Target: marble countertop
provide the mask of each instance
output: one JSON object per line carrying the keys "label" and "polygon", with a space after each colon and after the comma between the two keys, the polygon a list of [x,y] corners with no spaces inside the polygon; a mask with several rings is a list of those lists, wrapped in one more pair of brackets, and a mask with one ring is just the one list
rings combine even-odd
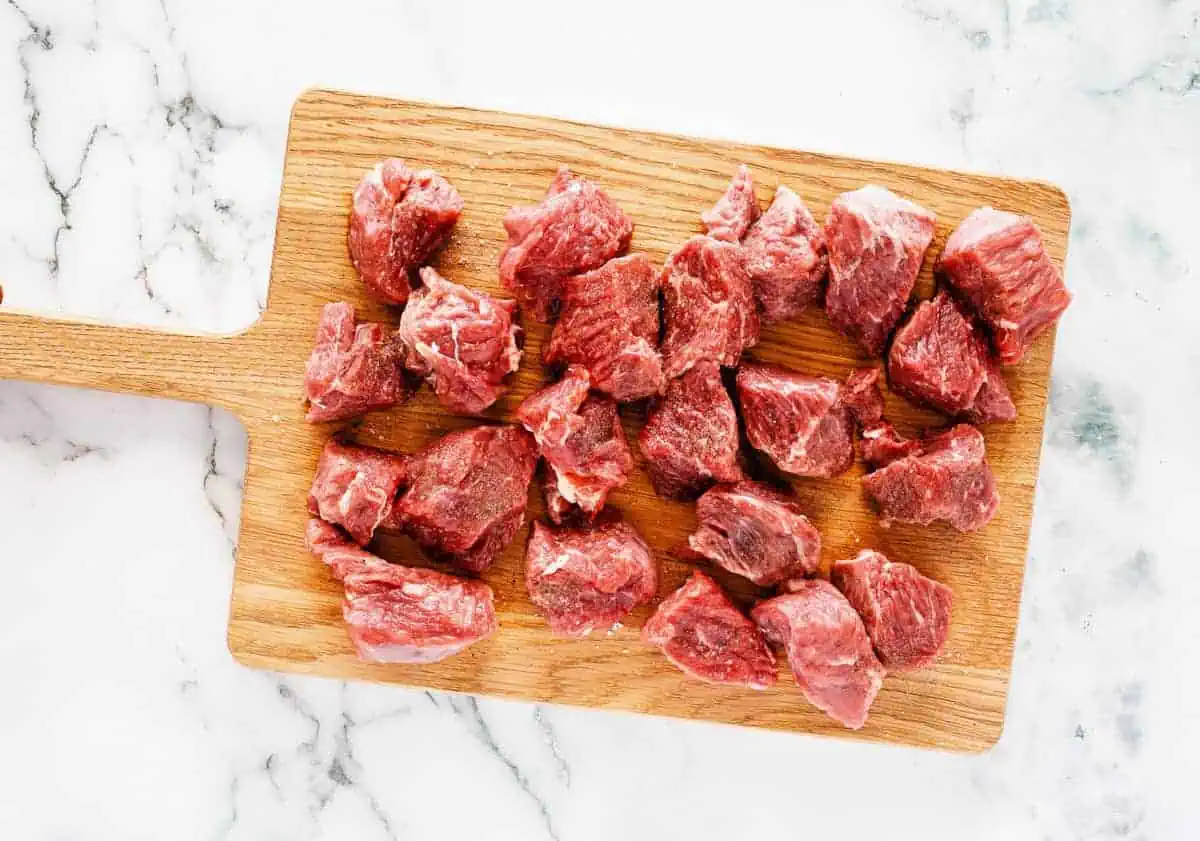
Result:
{"label": "marble countertop", "polygon": [[0,634],[1,837],[18,839],[550,839],[798,837],[964,839],[1181,839],[1198,837],[1200,577],[1190,420],[1200,409],[1200,295],[1196,197],[1200,192],[1200,2],[1037,0],[737,4],[740,19],[620,0],[570,10],[566,3],[314,2],[131,0],[11,0],[0,6],[0,261],[6,306],[192,329],[234,329],[253,322],[265,297],[288,109],[299,90],[317,85],[1048,179],[1065,186],[1075,211],[1067,280],[1077,300],[1062,324],[1005,735],[989,754],[968,756],[265,674],[234,665],[224,645],[245,438],[231,417],[202,407],[0,382]]}

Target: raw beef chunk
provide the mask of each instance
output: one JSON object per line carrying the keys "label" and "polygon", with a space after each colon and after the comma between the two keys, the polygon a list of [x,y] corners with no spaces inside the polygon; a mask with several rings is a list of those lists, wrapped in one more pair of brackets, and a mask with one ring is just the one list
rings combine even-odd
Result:
{"label": "raw beef chunk", "polygon": [[558,485],[558,477],[555,471],[547,465],[544,470],[541,479],[544,501],[547,515],[554,525],[581,524],[576,521],[582,520],[585,524],[591,517],[583,514],[582,510],[563,496]]}
{"label": "raw beef chunk", "polygon": [[746,432],[751,445],[768,456],[780,470],[799,476],[828,478],[841,474],[850,468],[854,460],[852,415],[841,399],[842,387],[832,379],[808,376],[774,366],[762,365],[743,365],[737,373],[737,386]]}
{"label": "raw beef chunk", "polygon": [[806,576],[816,572],[820,562],[820,535],[793,500],[772,488],[756,482],[745,481],[734,484],[718,485],[704,493],[697,502],[698,530],[688,538],[691,549],[729,571],[743,576],[759,586],[771,586],[789,578]]}
{"label": "raw beef chunk", "polygon": [[504,377],[518,369],[522,357],[518,341],[523,332],[514,322],[515,302],[498,299],[444,279],[434,269],[426,267],[419,272],[424,286],[414,292],[401,318],[399,333],[405,349],[407,369],[428,380],[442,405],[452,411],[475,415],[493,404],[504,390]]}
{"label": "raw beef chunk", "polygon": [[440,661],[493,634],[497,629],[492,590],[483,582],[466,580],[431,570],[407,567],[390,563],[354,545],[329,524],[315,518],[309,521],[307,533],[308,549],[324,561],[344,587],[343,616],[350,637],[360,659],[371,662],[420,664]]}
{"label": "raw beef chunk", "polygon": [[590,371],[593,388],[609,395],[619,402],[631,401],[661,394],[665,387],[662,358],[658,350],[660,327],[659,298],[659,275],[644,254],[635,254],[609,261],[599,269],[565,278],[562,311],[544,356],[544,361],[553,364],[563,361],[584,366]]}
{"label": "raw beef chunk", "polygon": [[826,312],[833,326],[848,337],[856,341],[872,355],[880,355],[903,312],[920,270],[925,253],[934,235],[935,215],[879,186],[869,185],[858,190],[842,194],[834,200],[825,228],[829,262],[829,281],[826,297]]}
{"label": "raw beef chunk", "polygon": [[1020,362],[1035,337],[1056,322],[1072,300],[1059,272],[1045,251],[1039,230],[1028,217],[984,207],[976,210],[958,226],[948,239],[938,263],[939,272],[968,300],[991,329],[994,345],[1002,365]]}
{"label": "raw beef chunk", "polygon": [[555,634],[581,638],[597,628],[608,629],[618,623],[636,606],[652,599],[657,589],[657,572],[649,547],[633,527],[621,522],[611,522],[589,529],[552,529],[535,522],[526,549],[526,585],[533,603],[546,618]]}
{"label": "raw beef chunk", "polygon": [[753,179],[748,168],[744,164],[739,166],[725,193],[712,208],[700,216],[709,236],[715,239],[735,243],[741,241],[751,226],[760,215],[756,197]]}
{"label": "raw beef chunk", "polygon": [[943,519],[960,531],[975,531],[988,523],[998,508],[999,498],[994,477],[986,458],[983,436],[972,426],[960,424],[942,433],[923,439],[913,453],[895,460],[863,478],[866,493],[878,504],[884,523],[903,522],[925,525]]}
{"label": "raw beef chunk", "polygon": [[737,366],[743,350],[756,344],[759,337],[760,324],[750,279],[740,246],[701,236],[690,239],[668,257],[662,280],[666,326],[662,350],[667,378],[675,378],[685,373],[700,361],[710,361],[729,367]]}
{"label": "raw beef chunk", "polygon": [[798,686],[811,703],[848,728],[859,729],[865,724],[868,712],[883,682],[885,670],[874,653],[862,620],[844,596],[826,580],[814,579],[792,583],[791,592],[759,603],[750,613],[770,641],[784,648]]}
{"label": "raw beef chunk", "polygon": [[547,320],[555,310],[562,293],[563,279],[570,275],[595,269],[627,249],[633,230],[633,222],[610,197],[590,181],[574,176],[564,165],[559,170],[547,193],[546,199],[538,205],[512,207],[503,219],[508,241],[500,260],[499,273],[503,284],[541,320]]}
{"label": "raw beef chunk", "polygon": [[863,549],[855,559],[835,561],[831,574],[831,581],[845,596],[861,617],[879,660],[890,671],[903,671],[923,668],[934,662],[945,642],[951,618],[952,592],[949,587],[924,576],[909,564],[891,562],[882,553]]}
{"label": "raw beef chunk", "polygon": [[774,655],[756,626],[732,602],[713,580],[696,570],[687,582],[662,602],[644,626],[641,636],[646,643],[660,648],[671,662],[687,674],[710,683],[739,685],[755,689],[766,689],[778,680]]}
{"label": "raw beef chunk", "polygon": [[884,407],[883,396],[879,386],[879,370],[873,367],[857,369],[851,372],[842,387],[841,402],[849,411],[857,424],[864,428],[882,421]]}
{"label": "raw beef chunk", "polygon": [[819,299],[828,264],[824,234],[801,198],[787,187],[779,186],[768,210],[751,228],[742,243],[747,270],[752,280],[754,293],[765,323],[769,324],[793,318]]}
{"label": "raw beef chunk", "polygon": [[395,498],[407,475],[408,457],[368,447],[349,445],[330,440],[321,455],[308,500],[308,511],[330,523],[342,526],[357,543],[364,546],[370,542],[376,528],[389,516]]}
{"label": "raw beef chunk", "polygon": [[623,432],[615,403],[610,399],[589,395],[589,375],[587,369],[574,365],[568,369],[562,380],[544,388],[527,398],[517,410],[517,419],[532,433],[555,481],[557,498],[548,501],[549,505],[559,508],[558,517],[565,516],[569,505],[577,505],[585,514],[592,515],[601,510],[610,491],[624,484],[633,465],[633,459]]}
{"label": "raw beef chunk", "polygon": [[408,488],[395,504],[387,525],[397,525],[433,556],[449,561],[469,571],[478,572],[488,567],[523,525],[530,481],[537,462],[536,444],[528,432],[513,426],[480,426],[447,434],[411,457]]}
{"label": "raw beef chunk", "polygon": [[745,476],[738,462],[739,443],[736,411],[723,384],[718,366],[711,362],[702,362],[678,379],[669,382],[665,398],[653,407],[639,437],[639,446],[648,463],[650,477],[658,493],[670,497],[688,497],[700,492],[715,482],[736,482]]}
{"label": "raw beef chunk", "polygon": [[398,159],[389,159],[378,164],[364,176],[354,191],[348,242],[352,260],[368,291],[389,304],[404,305],[411,291],[410,273],[426,262],[448,238],[463,208],[463,200],[454,187],[434,171],[427,169],[414,172]]}
{"label": "raw beef chunk", "polygon": [[402,403],[412,395],[404,376],[402,345],[394,334],[377,323],[356,324],[354,307],[347,303],[331,303],[324,306],[317,329],[315,345],[305,368],[305,396],[309,405],[307,420],[312,423],[345,419]]}
{"label": "raw beef chunk", "polygon": [[945,292],[939,292],[933,299],[920,304],[911,317],[896,333],[888,357],[888,370],[893,389],[913,401],[976,423],[1013,420],[1016,416],[1016,409],[999,368],[978,325],[961,310],[956,302]]}
{"label": "raw beef chunk", "polygon": [[880,467],[918,451],[920,447],[920,442],[902,438],[890,423],[882,421],[867,425],[862,432],[862,455],[865,462],[874,467]]}

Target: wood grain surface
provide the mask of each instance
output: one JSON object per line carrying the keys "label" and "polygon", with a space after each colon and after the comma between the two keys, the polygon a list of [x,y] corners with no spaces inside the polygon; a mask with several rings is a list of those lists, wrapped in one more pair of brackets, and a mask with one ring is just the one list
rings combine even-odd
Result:
{"label": "wood grain surface", "polygon": [[[976,534],[962,535],[945,526],[881,528],[860,490],[861,464],[838,479],[794,481],[799,500],[824,536],[824,565],[872,546],[950,585],[956,595],[950,637],[941,661],[932,669],[887,678],[863,731],[848,732],[806,703],[782,662],[780,684],[766,692],[707,686],[688,679],[637,638],[648,609],[636,611],[617,632],[581,642],[555,639],[532,608],[523,585],[524,529],[484,577],[496,592],[501,632],[456,658],[426,666],[371,665],[356,660],[339,617],[341,589],[304,547],[305,499],[321,446],[339,426],[306,424],[300,394],[320,306],[335,299],[353,302],[363,318],[396,323],[398,313],[368,299],[347,257],[346,232],[351,190],[366,169],[387,155],[441,171],[463,194],[466,210],[436,268],[452,280],[502,295],[495,270],[504,239],[501,217],[511,205],[539,201],[560,163],[597,182],[636,220],[632,247],[660,264],[671,249],[700,230],[699,214],[717,199],[738,162],[751,166],[764,208],[778,183],[790,186],[822,220],[836,194],[870,183],[881,184],[937,213],[937,235],[918,284],[919,296],[931,294],[931,265],[951,229],[977,206],[988,204],[1034,217],[1054,261],[1064,264],[1070,209],[1060,189],[1040,183],[748,145],[615,129],[550,119],[312,90],[297,100],[290,127],[267,312],[259,323],[238,337],[186,336],[0,312],[0,377],[45,381],[220,404],[238,415],[249,431],[248,464],[228,639],[234,658],[256,667],[969,751],[989,748],[1002,728],[1046,405],[1054,334],[1041,336],[1024,364],[1006,371],[1020,419],[983,430],[1003,501],[996,519]],[[768,329],[748,357],[839,378],[868,360],[830,328],[820,309]],[[630,483],[611,498],[654,548],[663,571],[660,598],[679,585],[691,568],[672,554],[695,526],[693,506],[656,498],[639,461]],[[412,402],[349,426],[358,441],[409,453],[445,432],[480,421],[446,414],[426,387]],[[509,420],[518,402],[548,380],[539,358],[548,329],[526,317],[526,354],[508,395],[486,414],[489,420]],[[905,434],[944,421],[888,394],[888,415]],[[383,534],[374,549],[391,560],[425,565],[407,539]],[[745,581],[714,570],[746,605],[758,594]],[[621,410],[631,441],[643,422],[636,407]],[[544,515],[536,482],[530,497],[529,518]]]}

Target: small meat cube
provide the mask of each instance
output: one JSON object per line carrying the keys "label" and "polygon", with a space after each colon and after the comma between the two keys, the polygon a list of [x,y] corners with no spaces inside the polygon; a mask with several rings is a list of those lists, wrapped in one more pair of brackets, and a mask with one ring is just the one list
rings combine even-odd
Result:
{"label": "small meat cube", "polygon": [[422,664],[440,661],[493,634],[498,629],[492,590],[482,582],[462,579],[435,571],[392,564],[354,545],[329,524],[315,518],[309,521],[306,538],[309,550],[324,561],[344,587],[343,616],[351,640],[360,659],[368,662]]}
{"label": "small meat cube", "polygon": [[752,176],[747,166],[742,164],[738,168],[726,191],[713,207],[700,216],[709,237],[732,243],[740,242],[760,214]]}
{"label": "small meat cube", "polygon": [[699,571],[694,571],[687,582],[663,601],[643,627],[643,642],[660,648],[669,660],[688,675],[709,683],[737,685],[755,689],[767,689],[777,681],[777,672],[774,655],[757,627],[734,604],[713,580]]}
{"label": "small meat cube", "polygon": [[799,476],[828,478],[841,474],[850,468],[854,459],[852,415],[841,400],[842,388],[835,380],[822,377],[811,377],[779,367],[766,365],[743,365],[737,373],[737,387],[747,435],[751,445],[768,456],[780,470]]}
{"label": "small meat cube", "polygon": [[345,529],[357,544],[365,546],[372,538],[376,528],[389,516],[395,498],[407,475],[408,457],[369,447],[350,445],[330,440],[323,449],[308,500],[308,512]]}
{"label": "small meat cube", "polygon": [[883,396],[879,386],[879,370],[873,367],[857,369],[850,373],[842,387],[841,402],[850,412],[856,423],[862,428],[878,423],[882,420],[884,408]]}
{"label": "small meat cube", "polygon": [[552,523],[556,525],[576,524],[577,519],[585,522],[591,518],[583,514],[582,510],[564,497],[559,489],[557,473],[547,465],[544,470],[541,479],[544,501],[547,515]]}
{"label": "small meat cube", "polygon": [[793,500],[771,487],[756,482],[744,481],[734,484],[717,485],[703,494],[697,502],[698,530],[688,538],[691,549],[729,571],[743,576],[759,586],[771,586],[789,578],[806,576],[816,572],[820,563],[821,536]]}
{"label": "small meat cube", "polygon": [[923,439],[911,454],[895,460],[863,478],[866,493],[878,504],[885,525],[895,522],[915,523],[925,525],[943,519],[960,531],[973,531],[983,527],[992,519],[999,505],[999,496],[992,471],[986,459],[983,435],[973,426],[960,424],[944,432]]}
{"label": "small meat cube", "polygon": [[1033,340],[1056,322],[1071,302],[1071,295],[1064,284],[1060,273],[1046,252],[1039,231],[1030,218],[986,207],[975,211],[952,232],[938,262],[938,270],[972,305],[992,331],[993,343],[1002,365],[1015,364],[1023,358]]}
{"label": "small meat cube", "polygon": [[758,603],[750,614],[771,642],[784,648],[797,685],[811,703],[848,728],[859,729],[865,724],[869,709],[882,685],[885,670],[874,653],[863,622],[850,603],[832,584],[819,578],[792,583],[792,592]]}
{"label": "small meat cube", "polygon": [[1013,420],[1016,416],[1016,409],[999,368],[978,325],[962,311],[952,297],[943,291],[930,300],[921,303],[907,322],[897,331],[888,355],[888,369],[891,383],[896,391],[913,401],[974,423]]}
{"label": "small meat cube", "polygon": [[743,350],[756,344],[759,338],[760,324],[751,281],[746,269],[742,250],[738,245],[699,236],[690,239],[668,257],[662,276],[666,328],[662,346],[666,377],[672,379],[684,374],[700,361],[711,361],[727,367],[734,367],[739,363]]}
{"label": "small meat cube", "polygon": [[865,426],[862,432],[862,455],[865,462],[874,467],[880,467],[918,451],[921,447],[920,442],[903,438],[889,422],[881,421]]}
{"label": "small meat cube", "polygon": [[640,449],[647,461],[651,479],[657,492],[668,497],[686,498],[697,494],[715,482],[737,482],[745,476],[738,462],[739,443],[737,413],[722,381],[719,367],[713,362],[701,362],[682,377],[669,382],[665,398],[652,407],[639,438]]}
{"label": "small meat cube", "polygon": [[446,280],[427,266],[419,271],[423,286],[414,292],[401,317],[399,335],[404,345],[407,369],[429,382],[443,406],[454,412],[476,415],[492,405],[505,390],[504,377],[518,369],[522,357],[518,341],[522,334],[520,326],[514,323],[515,304]]}
{"label": "small meat cube", "polygon": [[794,318],[810,305],[818,301],[828,265],[824,233],[801,198],[786,186],[779,186],[768,210],[751,228],[742,243],[747,270],[751,277],[755,296],[765,323],[769,324]]}
{"label": "small meat cube", "polygon": [[829,281],[826,297],[826,312],[833,326],[875,356],[881,354],[911,295],[927,249],[934,235],[935,215],[879,186],[869,185],[858,190],[842,194],[834,200],[825,228],[829,262]]}
{"label": "small meat cube", "polygon": [[410,461],[409,487],[396,502],[386,526],[398,526],[434,557],[444,559],[468,571],[480,572],[490,565],[523,525],[529,485],[537,462],[536,445],[531,435],[515,426],[480,426],[447,434],[415,454]]}
{"label": "small meat cube", "polygon": [[414,172],[398,159],[386,159],[366,173],[354,191],[348,241],[351,258],[368,291],[383,302],[404,305],[411,291],[410,274],[429,259],[447,240],[463,209],[463,200],[454,187],[434,171],[427,169]]}
{"label": "small meat cube", "polygon": [[516,417],[534,436],[554,478],[558,499],[548,500],[548,505],[561,506],[560,519],[567,511],[566,505],[576,505],[590,517],[602,509],[609,492],[624,484],[633,465],[633,459],[622,429],[615,402],[610,399],[589,395],[590,378],[586,368],[572,365],[560,381],[544,388],[527,398],[517,410]]}
{"label": "small meat cube", "polygon": [[533,603],[546,618],[554,634],[571,637],[587,637],[595,628],[608,629],[620,622],[633,608],[652,599],[657,589],[657,571],[649,547],[632,526],[619,521],[606,523],[590,529],[552,529],[535,522],[526,549],[526,585]]}
{"label": "small meat cube", "polygon": [[538,205],[512,207],[502,220],[509,238],[499,265],[500,278],[506,287],[541,320],[545,321],[554,313],[561,297],[564,278],[570,275],[595,269],[627,249],[632,235],[633,222],[609,196],[590,181],[574,176],[565,165],[559,170],[547,193],[546,199]]}
{"label": "small meat cube", "polygon": [[831,573],[832,583],[843,593],[862,619],[880,662],[890,671],[905,671],[923,668],[934,663],[944,644],[949,630],[953,595],[949,587],[924,576],[909,564],[892,562],[880,552],[862,549],[855,559],[835,561]]}
{"label": "small meat cube", "polygon": [[660,328],[659,291],[660,276],[643,253],[611,260],[596,270],[565,278],[562,311],[544,355],[544,361],[551,365],[563,361],[587,367],[591,375],[593,388],[620,402],[632,401],[662,394],[665,387],[662,358],[658,349]]}
{"label": "small meat cube", "polygon": [[315,344],[305,369],[305,397],[309,405],[306,419],[311,423],[340,420],[403,403],[412,395],[404,376],[402,346],[395,334],[376,323],[356,324],[354,307],[347,303],[329,303],[322,308]]}

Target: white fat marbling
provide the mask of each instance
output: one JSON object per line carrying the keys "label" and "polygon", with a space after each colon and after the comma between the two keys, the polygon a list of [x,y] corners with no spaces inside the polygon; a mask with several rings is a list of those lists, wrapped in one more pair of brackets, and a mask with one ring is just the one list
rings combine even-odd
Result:
{"label": "white fat marbling", "polygon": [[1199,780],[1200,507],[1192,426],[1200,408],[1200,244],[1195,207],[1200,188],[1200,4],[1195,0],[1015,0],[740,4],[719,14],[626,0],[598,4],[323,1],[12,0],[0,6],[0,269],[6,305],[194,329],[232,329],[252,322],[263,303],[289,103],[304,86],[321,85],[1051,179],[1067,187],[1075,211],[1068,282],[1078,297],[1061,330],[1006,732],[992,753],[971,757],[265,674],[233,665],[223,642],[245,440],[235,421],[205,408],[0,382],[0,745],[0,837],[18,839],[563,839],[665,838],[1186,839],[1200,837]]}

